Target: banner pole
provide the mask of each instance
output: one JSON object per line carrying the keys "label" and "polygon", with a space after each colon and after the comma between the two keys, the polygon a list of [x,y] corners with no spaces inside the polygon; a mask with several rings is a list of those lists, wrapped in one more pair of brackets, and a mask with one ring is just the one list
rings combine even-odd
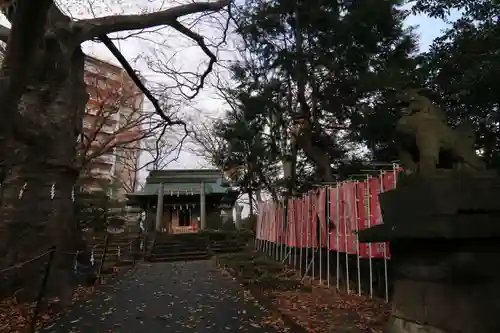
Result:
{"label": "banner pole", "polygon": [[330,252],[331,246],[330,221],[330,190],[331,190],[330,186],[328,186],[326,192],[326,220],[327,226],[326,224],[327,230],[326,229],[327,235],[327,286],[330,287]]}
{"label": "banner pole", "polygon": [[340,245],[339,247],[340,241],[340,229],[341,231],[340,224],[340,187],[341,183],[337,183],[336,186],[336,220],[335,225],[336,223],[336,286],[337,290],[340,290]]}
{"label": "banner pole", "polygon": [[[269,257],[270,257],[271,245],[271,241],[270,243],[271,237],[271,220],[272,216],[270,211],[267,221],[268,219],[267,228],[266,247],[266,256]],[[274,209],[274,207],[270,207],[269,209]]]}
{"label": "banner pole", "polygon": [[266,256],[267,254],[267,248],[268,230],[268,218],[269,220],[268,213],[268,204],[266,201],[266,214],[264,232],[264,237],[263,248],[263,252]]}
{"label": "banner pole", "polygon": [[294,270],[296,269],[297,259],[298,242],[297,235],[297,220],[296,199],[292,199],[293,205],[293,213],[294,223],[292,231],[293,231],[293,238],[292,236],[294,246],[293,247],[294,254],[293,257],[293,266]]}
{"label": "banner pole", "polygon": [[273,203],[273,215],[271,219],[270,220],[270,225],[269,244],[269,252],[268,256],[272,259],[273,257],[273,249],[274,251],[273,242],[273,231],[274,227],[273,225],[275,222],[276,209],[276,205],[277,204]]}
{"label": "banner pole", "polygon": [[317,244],[317,230],[318,205],[318,193],[313,192],[314,196],[313,198],[314,198],[313,202],[314,206],[312,206],[311,223],[311,239],[312,259],[311,263],[312,262],[311,266],[312,270],[312,281],[314,281],[315,277],[315,256],[317,248],[315,247],[319,244]]}
{"label": "banner pole", "polygon": [[303,255],[304,241],[304,235],[305,215],[305,197],[303,194],[302,198],[301,209],[301,223],[300,230],[301,228],[300,239],[300,249],[299,268],[300,276],[302,276]]}
{"label": "banner pole", "polygon": [[267,201],[266,204],[265,209],[263,209],[264,214],[263,217],[262,233],[261,250],[262,253],[265,254],[266,245],[267,229]]}
{"label": "banner pole", "polygon": [[286,202],[285,209],[285,213],[286,218],[283,220],[287,223],[284,223],[283,230],[283,249],[284,259],[288,258],[288,264],[290,264],[291,256],[291,247],[289,247],[290,221],[290,201],[288,197]]}
{"label": "banner pole", "polygon": [[[384,280],[385,302],[388,303],[388,280],[387,259],[387,248],[386,250],[387,243],[385,242],[381,245],[383,245],[383,253],[384,261],[383,259],[384,265]],[[385,191],[384,186],[383,179],[384,173],[382,170],[380,177],[380,193],[382,193]]]}
{"label": "banner pole", "polygon": [[[397,163],[393,163],[393,188],[394,190],[397,186],[397,179],[399,166]],[[388,274],[387,261],[386,259],[385,270],[385,278],[386,282],[385,287],[386,301],[388,304],[389,300],[388,279]],[[384,255],[387,259],[387,242],[385,242],[384,249],[386,253]]]}
{"label": "banner pole", "polygon": [[356,241],[357,263],[357,269],[358,291],[358,296],[361,296],[361,275],[360,254],[359,233],[359,219],[358,208],[359,204],[358,195],[358,181],[355,181],[354,186],[354,212],[355,216],[354,217],[355,221]]}
{"label": "banner pole", "polygon": [[287,244],[286,239],[287,241],[287,235],[285,231],[287,230],[288,220],[288,206],[287,202],[286,205],[284,202],[283,211],[284,216],[283,219],[283,224],[281,230],[282,230],[281,239],[281,250],[282,248],[281,255],[281,261],[286,261],[286,252],[287,254],[286,248]]}
{"label": "banner pole", "polygon": [[286,248],[287,244],[286,239],[287,241],[287,235],[284,230],[287,230],[288,224],[288,198],[287,200],[283,205],[283,213],[282,226],[281,231],[282,229],[281,238],[281,249],[282,247],[281,256],[281,261],[285,261],[283,260],[286,259]]}
{"label": "banner pole", "polygon": [[254,245],[254,249],[257,253],[258,249],[258,243],[260,228],[259,223],[260,225],[260,220],[261,216],[259,210],[257,213],[257,220],[256,231]]}
{"label": "banner pole", "polygon": [[[261,244],[261,252],[264,253],[265,253],[265,246],[266,242],[265,241],[266,237],[267,219],[267,210],[265,209],[263,209],[263,214],[262,225]],[[267,204],[266,202],[266,206],[267,208]]]}
{"label": "banner pole", "polygon": [[281,202],[279,202],[278,205],[277,216],[276,220],[275,237],[275,260],[277,261],[281,261],[280,258],[280,252],[281,248],[280,243],[280,232],[282,219],[281,216]]}
{"label": "banner pole", "polygon": [[310,240],[310,236],[309,234],[310,228],[310,218],[312,213],[311,212],[311,207],[312,203],[310,199],[310,193],[307,208],[307,215],[306,238],[306,272],[305,270],[304,275],[305,277],[308,270],[309,264],[310,251],[309,253]]}
{"label": "banner pole", "polygon": [[[288,234],[289,238],[287,243],[289,246],[290,255],[289,260],[289,264],[291,267],[293,262],[293,266],[295,269],[295,253],[296,255],[295,249],[296,245],[295,234],[295,225],[296,221],[295,208],[295,199],[291,199],[292,207],[291,206],[291,211],[293,222],[293,228],[289,228],[291,227],[290,220],[288,226],[289,230]],[[292,252],[294,257],[292,260]],[[293,247],[292,244],[292,239],[293,241]]]}
{"label": "banner pole", "polygon": [[264,242],[264,234],[265,230],[262,228],[264,228],[264,224],[262,227],[261,234],[259,241],[259,252],[263,252]]}
{"label": "banner pole", "polygon": [[[266,256],[268,257],[272,257],[271,254],[272,253],[271,246],[271,229],[272,225],[271,225],[274,212],[274,203],[272,203],[272,205],[270,208],[270,212],[268,220],[268,232],[267,239]],[[271,210],[272,208],[272,212]]]}
{"label": "banner pole", "polygon": [[275,242],[276,224],[276,216],[278,212],[277,210],[278,208],[276,203],[275,202],[274,209],[274,213],[272,221],[271,231],[271,235],[270,239],[271,243],[270,256],[271,259],[275,259]]}
{"label": "banner pole", "polygon": [[[367,200],[367,208],[366,206],[367,211],[366,215],[368,220],[366,225],[369,229],[371,226],[372,217],[371,206],[371,201],[372,193],[371,195],[370,177],[368,174],[366,182],[367,184],[365,196],[367,197],[366,202]],[[368,243],[369,263],[369,290],[370,298],[373,298],[373,277],[372,254],[372,243]]]}
{"label": "banner pole", "polygon": [[281,242],[280,244],[281,238],[281,232],[280,234],[281,228],[281,224],[283,223],[283,219],[281,216],[281,202],[279,202],[278,205],[278,215],[276,221],[277,222],[276,227],[276,245],[274,249],[274,256],[276,259],[276,261],[281,261]]}
{"label": "banner pole", "polygon": [[280,231],[282,219],[281,218],[281,202],[279,202],[278,205],[278,212],[276,221],[275,234],[275,260],[277,261],[281,261],[280,258],[280,251],[281,247],[280,240]]}
{"label": "banner pole", "polygon": [[281,243],[280,244],[280,261],[286,261],[285,252],[286,254],[285,243],[286,238],[285,231],[285,226],[287,219],[284,218],[288,215],[288,211],[284,210],[289,208],[288,207],[288,206],[283,201],[283,216],[281,219],[281,234],[279,238]]}
{"label": "banner pole", "polygon": [[285,204],[284,201],[280,210],[282,212],[282,216],[280,216],[280,224],[278,240],[279,248],[279,253],[278,258],[279,256],[279,261],[283,261],[285,257],[284,256],[284,240],[285,214]]}
{"label": "banner pole", "polygon": [[306,242],[305,255],[304,268],[306,269],[304,272],[304,276],[305,278],[307,272],[307,268],[309,264],[309,221],[311,214],[311,202],[310,197],[308,192],[307,196],[306,215],[305,224],[306,222]]}
{"label": "banner pole", "polygon": [[286,236],[286,242],[285,242],[288,255],[288,265],[290,265],[291,267],[292,261],[292,252],[293,254],[291,243],[291,238],[292,240],[291,234],[293,229],[291,229],[291,221],[290,216],[294,217],[293,208],[293,202],[292,200],[292,205],[290,208],[290,199],[288,199],[287,213]]}
{"label": "banner pole", "polygon": [[[318,240],[319,260],[319,280],[321,286],[323,284],[322,279],[322,249],[322,241],[323,229],[323,225],[321,221],[324,220],[325,216],[325,202],[326,198],[321,197],[321,191],[320,194],[319,198],[323,200],[321,200],[321,204],[319,207],[323,208],[320,212],[322,218],[320,219],[319,220],[319,231],[316,233],[319,235]],[[316,223],[317,227],[318,229],[318,223]]]}
{"label": "banner pole", "polygon": [[263,215],[262,214],[262,203],[259,203],[258,208],[259,206],[258,213],[258,224],[257,222],[258,229],[256,233],[256,241],[255,248],[256,252],[259,252],[260,241],[262,224]]}
{"label": "banner pole", "polygon": [[342,191],[343,193],[343,202],[344,210],[343,208],[344,214],[344,218],[343,222],[344,226],[345,233],[344,231],[345,245],[345,258],[346,276],[346,280],[347,294],[350,294],[350,286],[349,265],[349,252],[348,254],[349,245],[348,232],[347,228],[348,224],[347,220],[348,216],[348,208],[346,197],[346,191]]}

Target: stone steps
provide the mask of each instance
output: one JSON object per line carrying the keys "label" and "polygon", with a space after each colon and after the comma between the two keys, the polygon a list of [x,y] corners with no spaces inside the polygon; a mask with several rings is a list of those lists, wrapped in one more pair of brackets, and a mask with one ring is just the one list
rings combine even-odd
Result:
{"label": "stone steps", "polygon": [[148,255],[148,261],[168,261],[191,260],[195,260],[206,259],[210,257],[206,237],[199,234],[157,234],[153,243],[151,251]]}
{"label": "stone steps", "polygon": [[179,235],[173,234],[157,234],[153,243],[152,248],[147,257],[148,261],[164,261],[193,260],[208,259],[215,253],[225,253],[238,252],[244,249],[244,244],[237,239],[232,237],[225,239],[222,237],[216,240],[210,240],[209,236],[205,234],[183,234]]}

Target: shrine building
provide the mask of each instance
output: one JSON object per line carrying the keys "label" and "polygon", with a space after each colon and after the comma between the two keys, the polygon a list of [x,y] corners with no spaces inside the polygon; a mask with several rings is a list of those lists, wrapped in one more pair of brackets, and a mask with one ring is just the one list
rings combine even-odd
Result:
{"label": "shrine building", "polygon": [[139,207],[145,212],[145,219],[143,226],[146,232],[184,233],[195,232],[206,228],[207,217],[212,218],[220,217],[222,211],[231,212],[238,196],[239,192],[233,189],[225,180],[222,171],[211,169],[185,169],[181,170],[156,170],[150,171],[144,187],[141,191],[128,194],[128,206]]}

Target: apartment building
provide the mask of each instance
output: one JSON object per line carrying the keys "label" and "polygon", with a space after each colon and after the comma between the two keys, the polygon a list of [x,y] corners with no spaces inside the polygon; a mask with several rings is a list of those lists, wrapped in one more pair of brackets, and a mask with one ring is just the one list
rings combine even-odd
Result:
{"label": "apartment building", "polygon": [[89,98],[83,123],[83,132],[78,143],[78,162],[82,167],[80,186],[87,191],[107,190],[111,196],[120,200],[125,200],[125,194],[134,191],[136,187],[138,165],[144,118],[143,107],[144,96],[128,75],[122,68],[95,58],[87,57],[85,72],[85,77]]}
{"label": "apartment building", "polygon": [[[138,163],[139,159],[144,120],[143,105],[144,97],[123,68],[92,57],[87,56],[85,67],[85,77],[89,98],[83,123],[83,132],[77,145],[78,157],[76,162],[82,169],[79,185],[85,190],[94,191],[112,188],[111,195],[119,200],[125,200],[125,194],[134,192],[136,188]],[[4,54],[0,49],[0,61],[3,60]]]}

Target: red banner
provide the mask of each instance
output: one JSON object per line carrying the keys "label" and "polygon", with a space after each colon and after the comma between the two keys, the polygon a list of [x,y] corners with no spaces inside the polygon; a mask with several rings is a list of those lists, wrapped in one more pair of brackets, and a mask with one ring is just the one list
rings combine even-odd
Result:
{"label": "red banner", "polygon": [[273,242],[275,243],[279,243],[280,228],[281,216],[281,205],[278,203],[276,203],[275,206],[275,212],[276,212],[273,225]]}
{"label": "red banner", "polygon": [[339,236],[339,209],[338,204],[339,196],[337,192],[339,192],[339,188],[335,187],[333,188],[329,188],[330,195],[330,199],[329,203],[330,207],[330,221],[332,221],[333,225],[330,231],[329,235],[330,249],[336,251],[338,250]]}
{"label": "red banner", "polygon": [[286,243],[285,242],[284,222],[285,215],[284,212],[285,212],[283,203],[279,203],[278,206],[279,207],[278,212],[279,210],[277,225],[277,243],[282,244]]}
{"label": "red banner", "polygon": [[311,221],[313,213],[314,207],[314,202],[312,193],[309,192],[306,196],[307,200],[306,209],[307,209],[306,213],[305,224],[305,230],[306,236],[305,234],[306,242],[306,248],[312,248],[312,242],[313,244],[312,235],[312,225]]}
{"label": "red banner", "polygon": [[327,206],[327,190],[328,189],[324,188],[320,190],[318,201],[319,201],[318,207],[319,220],[319,224],[320,230],[318,231],[320,238],[320,242],[319,246],[326,249],[328,240],[328,235]]}
{"label": "red banner", "polygon": [[[318,192],[312,191],[304,195],[302,199],[289,199],[287,215],[285,212],[285,204],[269,202],[259,204],[256,231],[256,238],[294,247],[311,248],[320,246],[325,249],[329,245],[331,250],[353,254],[359,254],[363,258],[390,258],[388,243],[358,244],[358,231],[383,223],[378,198],[378,193],[395,188],[397,172],[385,172],[378,177],[369,179],[363,182],[344,182],[337,187],[323,188]],[[289,219],[285,224],[284,218]]]}
{"label": "red banner", "polygon": [[312,208],[310,217],[309,221],[310,225],[310,243],[312,248],[318,248],[318,227],[319,205],[319,198],[317,192],[313,191],[311,194],[312,204]]}
{"label": "red banner", "polygon": [[259,203],[258,204],[257,212],[256,231],[256,239],[262,239],[261,235],[262,225],[263,214],[262,209],[263,203],[261,202]]}
{"label": "red banner", "polygon": [[271,242],[272,240],[273,242],[273,227],[274,223],[275,209],[274,204],[270,203],[268,206],[268,211],[267,226],[268,224],[267,230],[268,228],[267,236],[267,240]]}
{"label": "red banner", "polygon": [[303,202],[304,201],[296,199],[298,200],[294,200],[295,215],[294,234],[294,240],[296,248],[301,246],[300,239],[301,231],[300,226],[301,228],[302,214],[302,206]]}
{"label": "red banner", "polygon": [[382,181],[382,185],[381,192],[385,192],[396,187],[395,179],[395,175],[396,176],[394,172],[386,172],[388,173],[384,173],[381,175]]}
{"label": "red banner", "polygon": [[339,194],[338,203],[339,207],[338,214],[338,230],[339,234],[338,237],[339,241],[338,246],[339,244],[338,251],[341,252],[346,252],[348,241],[347,242],[346,208],[346,204],[345,197],[344,193],[346,189],[343,185],[339,185]]}
{"label": "red banner", "polygon": [[356,246],[355,241],[356,237],[355,233],[356,229],[356,220],[355,191],[355,187],[353,182],[347,182],[342,185],[343,189],[344,213],[344,226],[345,234],[344,234],[346,245],[346,252],[350,254],[356,254]]}
{"label": "red banner", "polygon": [[[397,177],[398,173],[403,169],[399,168],[393,172],[389,172],[382,174],[381,188],[381,192],[383,192],[396,188]],[[386,259],[391,257],[390,252],[390,247],[388,242],[386,242],[381,248],[385,251],[385,255]]]}
{"label": "red banner", "polygon": [[293,241],[292,240],[293,234],[292,229],[293,231],[293,225],[295,221],[294,210],[294,201],[291,199],[288,200],[287,213],[287,220],[285,234],[286,232],[286,245],[288,246],[292,246]]}
{"label": "red banner", "polygon": [[260,239],[262,240],[266,240],[267,233],[266,235],[267,227],[267,204],[265,203],[261,203],[260,209],[259,211],[262,215],[261,221],[260,224]]}
{"label": "red banner", "polygon": [[[378,194],[380,190],[381,178],[377,177],[378,178],[371,178],[368,180],[369,194],[369,204],[368,208],[370,217],[369,222],[370,223],[368,227],[371,227],[382,223],[382,217],[379,204],[378,198]],[[384,258],[384,247],[383,243],[370,243],[371,251],[371,258]]]}
{"label": "red banner", "polygon": [[307,247],[312,249],[313,245],[313,224],[312,222],[313,216],[315,212],[315,199],[313,193],[309,192],[307,196],[308,196],[309,203],[308,207],[306,223],[306,233]]}
{"label": "red banner", "polygon": [[[357,231],[359,231],[368,228],[367,205],[367,201],[368,187],[367,182],[360,182],[356,184],[357,211]],[[359,253],[360,257],[365,258],[369,257],[369,244],[365,243],[361,243],[359,246]]]}

